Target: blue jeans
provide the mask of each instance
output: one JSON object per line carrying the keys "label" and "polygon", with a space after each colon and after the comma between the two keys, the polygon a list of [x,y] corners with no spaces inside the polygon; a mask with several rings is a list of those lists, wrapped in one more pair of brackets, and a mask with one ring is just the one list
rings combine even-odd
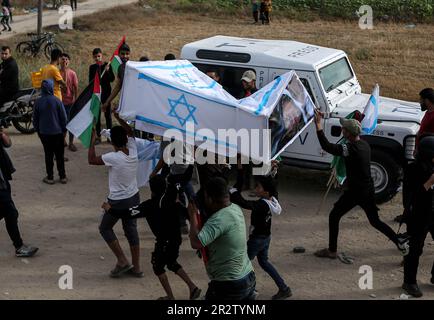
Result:
{"label": "blue jeans", "polygon": [[251,300],[255,300],[255,295],[256,279],[254,270],[247,275],[239,280],[225,281],[211,281],[208,285],[208,289],[205,296],[205,300],[237,300],[242,301]]}
{"label": "blue jeans", "polygon": [[250,235],[247,245],[248,247],[248,254],[250,261],[257,257],[258,262],[262,269],[268,273],[274,281],[280,290],[286,290],[288,287],[277,271],[272,264],[268,261],[268,252],[271,240],[271,236],[262,236]]}

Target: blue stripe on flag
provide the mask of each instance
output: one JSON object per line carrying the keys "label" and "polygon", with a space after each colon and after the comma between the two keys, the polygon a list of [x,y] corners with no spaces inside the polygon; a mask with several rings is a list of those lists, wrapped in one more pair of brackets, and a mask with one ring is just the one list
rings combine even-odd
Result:
{"label": "blue stripe on flag", "polygon": [[191,64],[183,64],[185,65],[169,66],[162,65],[144,66],[139,66],[136,68],[141,69],[154,69],[171,70],[175,70],[185,68],[193,68],[195,67]]}
{"label": "blue stripe on flag", "polygon": [[371,95],[369,100],[372,104],[374,107],[375,112],[374,119],[374,120],[371,127],[367,128],[366,127],[362,128],[362,130],[369,134],[373,132],[375,129],[377,125],[378,115],[378,104],[377,100],[374,95]]}
{"label": "blue stripe on flag", "polygon": [[[209,138],[205,136],[199,135],[193,132],[185,130],[185,129],[174,126],[170,124],[165,123],[155,120],[147,118],[143,116],[137,115],[136,118],[138,120],[144,122],[162,127],[168,129],[175,129],[180,131],[191,136],[196,137],[196,136],[203,140],[208,140]],[[210,140],[214,140],[215,143],[225,145],[230,148],[238,150],[237,145],[231,144],[225,141],[218,140],[216,139],[212,139]]]}
{"label": "blue stripe on flag", "polygon": [[258,108],[255,112],[256,116],[257,114],[258,116],[263,109],[266,104],[267,104],[272,92],[275,90],[280,83],[282,81],[280,75],[276,80],[273,86],[270,90],[266,92],[261,102],[258,107]]}
{"label": "blue stripe on flag", "polygon": [[[179,91],[205,100],[220,104],[225,106],[227,107],[236,108],[238,107],[223,102],[221,101],[211,99],[203,97],[185,90],[181,89],[178,88],[151,77],[142,73],[138,74],[138,79],[141,79],[146,80],[165,87]],[[215,80],[214,82],[213,86],[214,84],[215,86]]]}

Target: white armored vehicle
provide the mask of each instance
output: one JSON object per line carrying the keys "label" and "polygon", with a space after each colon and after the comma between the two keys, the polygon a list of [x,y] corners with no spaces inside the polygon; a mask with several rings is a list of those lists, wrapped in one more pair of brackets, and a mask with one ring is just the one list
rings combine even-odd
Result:
{"label": "white armored vehicle", "polygon": [[[363,111],[370,95],[363,93],[355,73],[345,52],[338,50],[293,41],[249,39],[223,36],[217,36],[184,45],[181,56],[191,62],[204,72],[216,68],[220,73],[222,86],[235,97],[240,98],[242,94],[241,77],[246,70],[255,70],[258,89],[270,82],[278,76],[291,70],[295,70],[317,106],[327,115],[324,128],[326,135],[330,141],[337,142],[341,133],[339,118],[344,117],[355,110]],[[362,136],[372,147],[371,171],[376,191],[377,202],[381,203],[389,200],[398,192],[403,164],[412,159],[415,146],[415,137],[418,131],[423,114],[418,103],[380,97],[379,106],[378,125],[373,134]],[[332,157],[321,149],[316,136],[315,127],[313,123],[298,138],[282,155],[284,164],[314,169],[329,169]]]}

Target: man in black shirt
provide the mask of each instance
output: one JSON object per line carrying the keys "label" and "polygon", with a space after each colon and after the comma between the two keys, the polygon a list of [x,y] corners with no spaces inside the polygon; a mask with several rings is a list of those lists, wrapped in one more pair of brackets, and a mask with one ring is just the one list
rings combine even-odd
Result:
{"label": "man in black shirt", "polygon": [[[428,136],[421,139],[418,147],[418,151],[415,161],[407,166],[404,173],[403,190],[404,220],[407,225],[407,230],[410,237],[410,250],[408,255],[404,259],[404,281],[402,288],[409,294],[415,297],[420,297],[423,295],[417,283],[417,274],[420,257],[423,251],[424,243],[428,232],[434,233],[434,208],[433,204],[434,168],[434,136]],[[431,270],[431,283],[434,284],[434,264]]]}
{"label": "man in black shirt", "polygon": [[182,242],[179,218],[180,212],[188,210],[177,201],[177,190],[169,185],[168,187],[164,178],[160,175],[156,175],[150,179],[149,183],[152,194],[151,199],[143,202],[137,207],[131,208],[127,210],[117,210],[113,209],[105,202],[102,207],[110,214],[118,218],[129,219],[141,218],[145,217],[153,234],[156,238],[155,248],[152,254],[152,260],[153,270],[155,274],[159,279],[163,287],[166,292],[167,296],[159,299],[169,300],[173,300],[174,296],[165,271],[165,267],[179,276],[189,287],[191,300],[197,299],[200,295],[201,291],[192,281],[182,267],[177,261],[179,254],[179,248]]}
{"label": "man in black shirt", "polygon": [[7,102],[11,101],[15,95],[19,90],[19,71],[18,66],[15,60],[11,55],[11,49],[7,46],[3,46],[1,49],[1,58],[2,62],[0,65],[0,106]]}
{"label": "man in black shirt", "polygon": [[370,162],[371,152],[369,144],[360,138],[361,128],[360,122],[354,119],[341,119],[342,133],[347,142],[342,144],[333,144],[328,141],[323,131],[321,122],[323,118],[323,114],[316,110],[315,113],[315,121],[318,139],[323,150],[333,155],[344,157],[346,169],[346,189],[344,193],[335,204],[329,216],[329,247],[318,251],[314,254],[318,257],[335,259],[337,256],[337,244],[340,219],[353,208],[358,205],[364,210],[371,225],[390,239],[396,245],[403,255],[408,254],[408,241],[400,240],[397,235],[390,227],[380,220],[378,213],[379,210],[375,203],[374,195],[375,191],[370,172]]}
{"label": "man in black shirt", "polygon": [[[101,92],[101,103],[105,103],[109,97],[112,91],[111,88],[111,83],[115,80],[115,76],[110,65],[106,62],[103,62],[103,56],[101,48],[95,48],[92,53],[95,64],[90,65],[89,70],[89,83],[93,82],[95,78],[95,74],[98,73],[100,78]],[[111,129],[112,125],[112,119],[110,109],[109,109],[104,112],[106,123],[107,129]],[[101,129],[101,113],[97,119],[96,128],[96,132],[99,140],[100,139]]]}

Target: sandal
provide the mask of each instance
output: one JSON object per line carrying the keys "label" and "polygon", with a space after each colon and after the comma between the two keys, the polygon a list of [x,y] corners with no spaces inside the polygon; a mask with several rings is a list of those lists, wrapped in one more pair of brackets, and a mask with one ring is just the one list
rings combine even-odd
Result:
{"label": "sandal", "polygon": [[195,300],[199,298],[201,293],[201,289],[200,289],[197,287],[196,286],[190,294],[190,298],[189,299],[191,300]]}
{"label": "sandal", "polygon": [[144,276],[144,272],[140,271],[141,272],[136,272],[132,269],[129,270],[125,273],[127,274],[134,277],[139,278],[143,278]]}
{"label": "sandal", "polygon": [[123,274],[127,272],[133,268],[133,265],[128,264],[124,266],[115,265],[117,266],[110,272],[110,277],[115,278],[119,277]]}
{"label": "sandal", "polygon": [[338,255],[338,258],[342,263],[347,264],[352,264],[354,263],[354,259],[353,258],[348,256],[343,252]]}
{"label": "sandal", "polygon": [[337,258],[336,253],[334,253],[330,252],[326,247],[325,249],[319,250],[314,253],[315,256],[321,258],[326,258],[335,259]]}

